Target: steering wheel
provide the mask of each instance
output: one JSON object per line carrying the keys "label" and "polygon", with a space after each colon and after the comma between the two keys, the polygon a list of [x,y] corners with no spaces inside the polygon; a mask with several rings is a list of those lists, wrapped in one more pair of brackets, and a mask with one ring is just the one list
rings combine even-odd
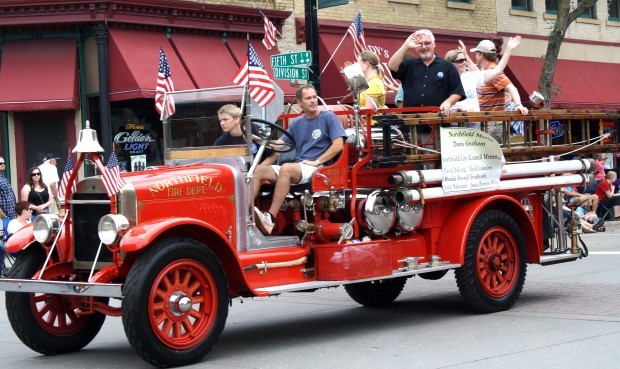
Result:
{"label": "steering wheel", "polygon": [[[283,153],[290,152],[296,148],[296,143],[294,139],[290,133],[281,127],[276,124],[262,119],[252,118],[251,121],[253,123],[258,123],[263,124],[270,128],[269,132],[265,133],[259,130],[259,139],[258,143],[261,145],[265,144],[265,147],[268,148],[274,152]],[[275,143],[278,139],[277,134],[278,132],[287,137],[290,143]]]}

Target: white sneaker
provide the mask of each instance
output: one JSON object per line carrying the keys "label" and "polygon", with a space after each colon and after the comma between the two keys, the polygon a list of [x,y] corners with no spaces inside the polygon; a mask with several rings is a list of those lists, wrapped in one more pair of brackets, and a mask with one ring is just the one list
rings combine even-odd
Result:
{"label": "white sneaker", "polygon": [[254,210],[256,225],[261,232],[265,235],[271,235],[272,232],[275,225],[275,221],[272,215],[268,212],[262,212],[256,207],[254,207]]}

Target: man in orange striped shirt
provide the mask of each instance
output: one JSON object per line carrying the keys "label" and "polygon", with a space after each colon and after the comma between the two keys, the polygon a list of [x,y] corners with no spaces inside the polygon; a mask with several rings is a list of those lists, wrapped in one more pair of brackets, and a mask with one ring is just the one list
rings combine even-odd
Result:
{"label": "man in orange striped shirt", "polygon": [[[509,101],[507,97],[510,97],[512,102],[516,105],[516,109],[523,114],[528,114],[528,109],[522,105],[520,97],[516,88],[505,74],[501,74],[492,81],[486,84],[478,89],[478,98],[481,111],[504,111]],[[476,62],[482,70],[494,69],[497,65],[497,56],[495,44],[490,40],[482,40],[477,47],[470,50],[475,53]],[[503,135],[503,125],[501,122],[493,123],[489,122],[489,133],[501,143]]]}

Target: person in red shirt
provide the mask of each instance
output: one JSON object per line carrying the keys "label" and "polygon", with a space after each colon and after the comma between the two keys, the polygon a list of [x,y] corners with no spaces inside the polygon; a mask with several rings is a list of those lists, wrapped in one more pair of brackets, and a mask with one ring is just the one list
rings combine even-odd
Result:
{"label": "person in red shirt", "polygon": [[600,182],[595,191],[595,193],[599,199],[599,204],[601,204],[608,208],[614,207],[614,216],[618,216],[620,209],[616,208],[616,207],[620,206],[620,194],[615,194],[615,188],[614,183],[617,178],[617,173],[613,171],[609,171],[606,176],[605,179]]}

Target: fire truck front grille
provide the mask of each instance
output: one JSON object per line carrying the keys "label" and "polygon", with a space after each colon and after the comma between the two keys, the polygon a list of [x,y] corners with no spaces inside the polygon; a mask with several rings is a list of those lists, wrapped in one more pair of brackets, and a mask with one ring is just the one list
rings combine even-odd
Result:
{"label": "fire truck front grille", "polygon": [[[111,211],[110,201],[105,193],[75,193],[72,197],[73,202],[71,207],[72,211],[73,233],[74,245],[73,243],[75,261],[78,267],[82,266],[86,268],[91,266],[95,258],[100,241],[98,235],[97,229],[99,220]],[[112,253],[103,245],[98,259],[98,263],[107,263],[112,262]]]}

